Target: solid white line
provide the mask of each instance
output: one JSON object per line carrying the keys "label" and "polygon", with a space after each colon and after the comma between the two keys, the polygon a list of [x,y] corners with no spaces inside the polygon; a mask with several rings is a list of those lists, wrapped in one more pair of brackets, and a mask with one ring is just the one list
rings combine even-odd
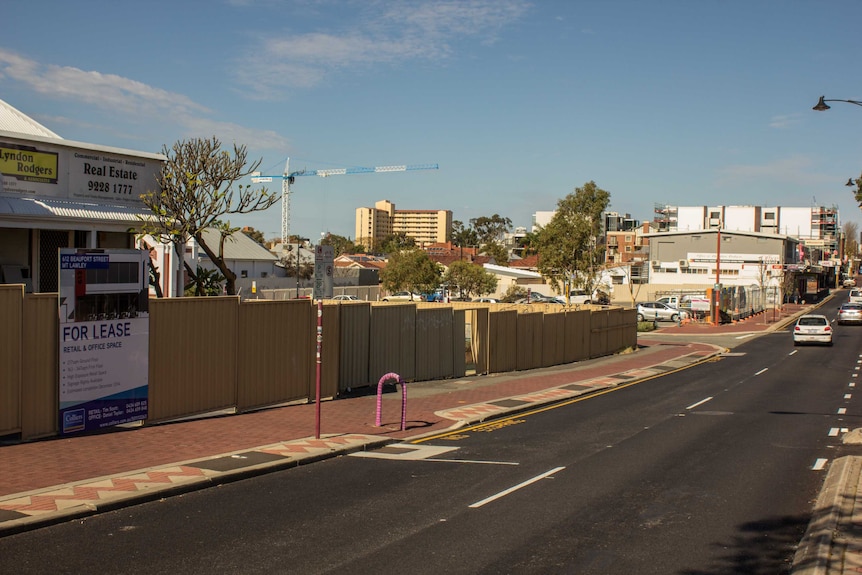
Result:
{"label": "solid white line", "polygon": [[477,508],[496,500],[524,487],[536,482],[566,468],[564,467],[558,467],[519,484],[480,501],[468,506],[470,508]]}
{"label": "solid white line", "polygon": [[431,458],[424,461],[433,462],[465,463],[480,464],[503,465],[509,465],[516,466],[521,465],[517,462],[495,461],[472,460],[450,459],[443,459]]}
{"label": "solid white line", "polygon": [[795,354],[798,353],[798,350],[794,350],[790,353],[788,354],[791,356]]}
{"label": "solid white line", "polygon": [[756,334],[750,333],[752,334],[747,334],[735,337],[735,339],[739,340],[751,337]]}
{"label": "solid white line", "polygon": [[713,397],[711,396],[700,401],[685,408],[688,410],[694,409],[695,408],[713,399]]}
{"label": "solid white line", "polygon": [[824,469],[826,464],[828,461],[827,459],[819,458],[815,461],[814,467],[813,465],[812,470],[814,470],[818,471]]}
{"label": "solid white line", "polygon": [[759,371],[754,374],[756,376],[758,376],[766,372],[770,368],[765,368]]}

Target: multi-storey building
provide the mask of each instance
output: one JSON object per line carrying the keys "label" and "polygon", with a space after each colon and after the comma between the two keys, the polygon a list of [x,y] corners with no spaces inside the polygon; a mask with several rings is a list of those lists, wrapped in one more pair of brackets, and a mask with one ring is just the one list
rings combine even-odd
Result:
{"label": "multi-storey building", "polygon": [[722,228],[727,231],[752,232],[788,236],[798,239],[810,250],[816,250],[824,256],[837,256],[840,242],[840,229],[838,208],[834,206],[801,207],[727,206],[678,206],[656,205],[654,222],[659,232],[689,232]]}
{"label": "multi-storey building", "polygon": [[451,239],[452,229],[452,210],[396,210],[394,204],[387,200],[382,200],[375,203],[374,207],[362,207],[356,209],[356,224],[355,229],[356,243],[370,248],[374,246],[375,242],[393,234],[403,234],[414,239],[417,244],[442,243]]}

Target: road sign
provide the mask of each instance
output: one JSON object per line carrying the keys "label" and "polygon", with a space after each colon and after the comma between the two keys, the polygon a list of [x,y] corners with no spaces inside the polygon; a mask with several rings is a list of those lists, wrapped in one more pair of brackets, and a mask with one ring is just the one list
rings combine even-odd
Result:
{"label": "road sign", "polygon": [[331,246],[325,246],[317,245],[315,252],[315,268],[314,291],[314,298],[318,300],[332,298],[333,294],[333,278],[334,256],[334,248]]}

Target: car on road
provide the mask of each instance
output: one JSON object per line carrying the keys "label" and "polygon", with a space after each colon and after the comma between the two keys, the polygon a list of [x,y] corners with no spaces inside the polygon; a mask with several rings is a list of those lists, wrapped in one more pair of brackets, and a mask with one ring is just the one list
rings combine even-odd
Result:
{"label": "car on road", "polygon": [[361,301],[357,296],[353,295],[345,294],[340,294],[342,295],[337,295],[332,298],[333,300],[340,301]]}
{"label": "car on road", "polygon": [[406,291],[399,291],[392,294],[390,294],[382,298],[382,301],[388,302],[391,301],[425,301],[425,296],[421,294],[413,293]]}
{"label": "car on road", "polygon": [[675,322],[689,317],[688,312],[670,306],[660,302],[643,302],[638,304],[637,309],[637,322],[650,321],[671,321]]}
{"label": "car on road", "polygon": [[842,281],[842,286],[846,288],[851,288],[856,287],[857,283],[855,279],[853,278],[847,278]]}
{"label": "car on road", "polygon": [[856,288],[852,288],[849,294],[848,301],[850,303],[862,303],[862,289]]}
{"label": "car on road", "polygon": [[479,297],[481,298],[476,298],[472,300],[473,302],[486,303],[499,303],[499,299],[487,297]]}
{"label": "car on road", "polygon": [[797,321],[793,329],[793,339],[794,345],[798,345],[802,343],[822,343],[830,346],[833,345],[833,330],[827,317],[823,315],[815,314],[807,314],[800,317]]}
{"label": "car on road", "polygon": [[844,303],[839,307],[837,318],[837,323],[842,325],[849,324],[862,324],[862,304],[856,303]]}

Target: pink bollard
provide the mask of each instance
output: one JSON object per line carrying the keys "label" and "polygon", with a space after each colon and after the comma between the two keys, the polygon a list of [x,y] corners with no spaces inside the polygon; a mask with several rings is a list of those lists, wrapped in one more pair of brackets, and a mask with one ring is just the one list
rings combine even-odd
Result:
{"label": "pink bollard", "polygon": [[401,426],[403,432],[406,428],[406,402],[407,398],[406,391],[406,385],[402,378],[396,373],[390,372],[381,377],[378,383],[377,394],[376,428],[382,425],[381,421],[382,411],[382,392],[384,383],[390,379],[396,380],[396,383],[401,385],[402,389],[402,403]]}

